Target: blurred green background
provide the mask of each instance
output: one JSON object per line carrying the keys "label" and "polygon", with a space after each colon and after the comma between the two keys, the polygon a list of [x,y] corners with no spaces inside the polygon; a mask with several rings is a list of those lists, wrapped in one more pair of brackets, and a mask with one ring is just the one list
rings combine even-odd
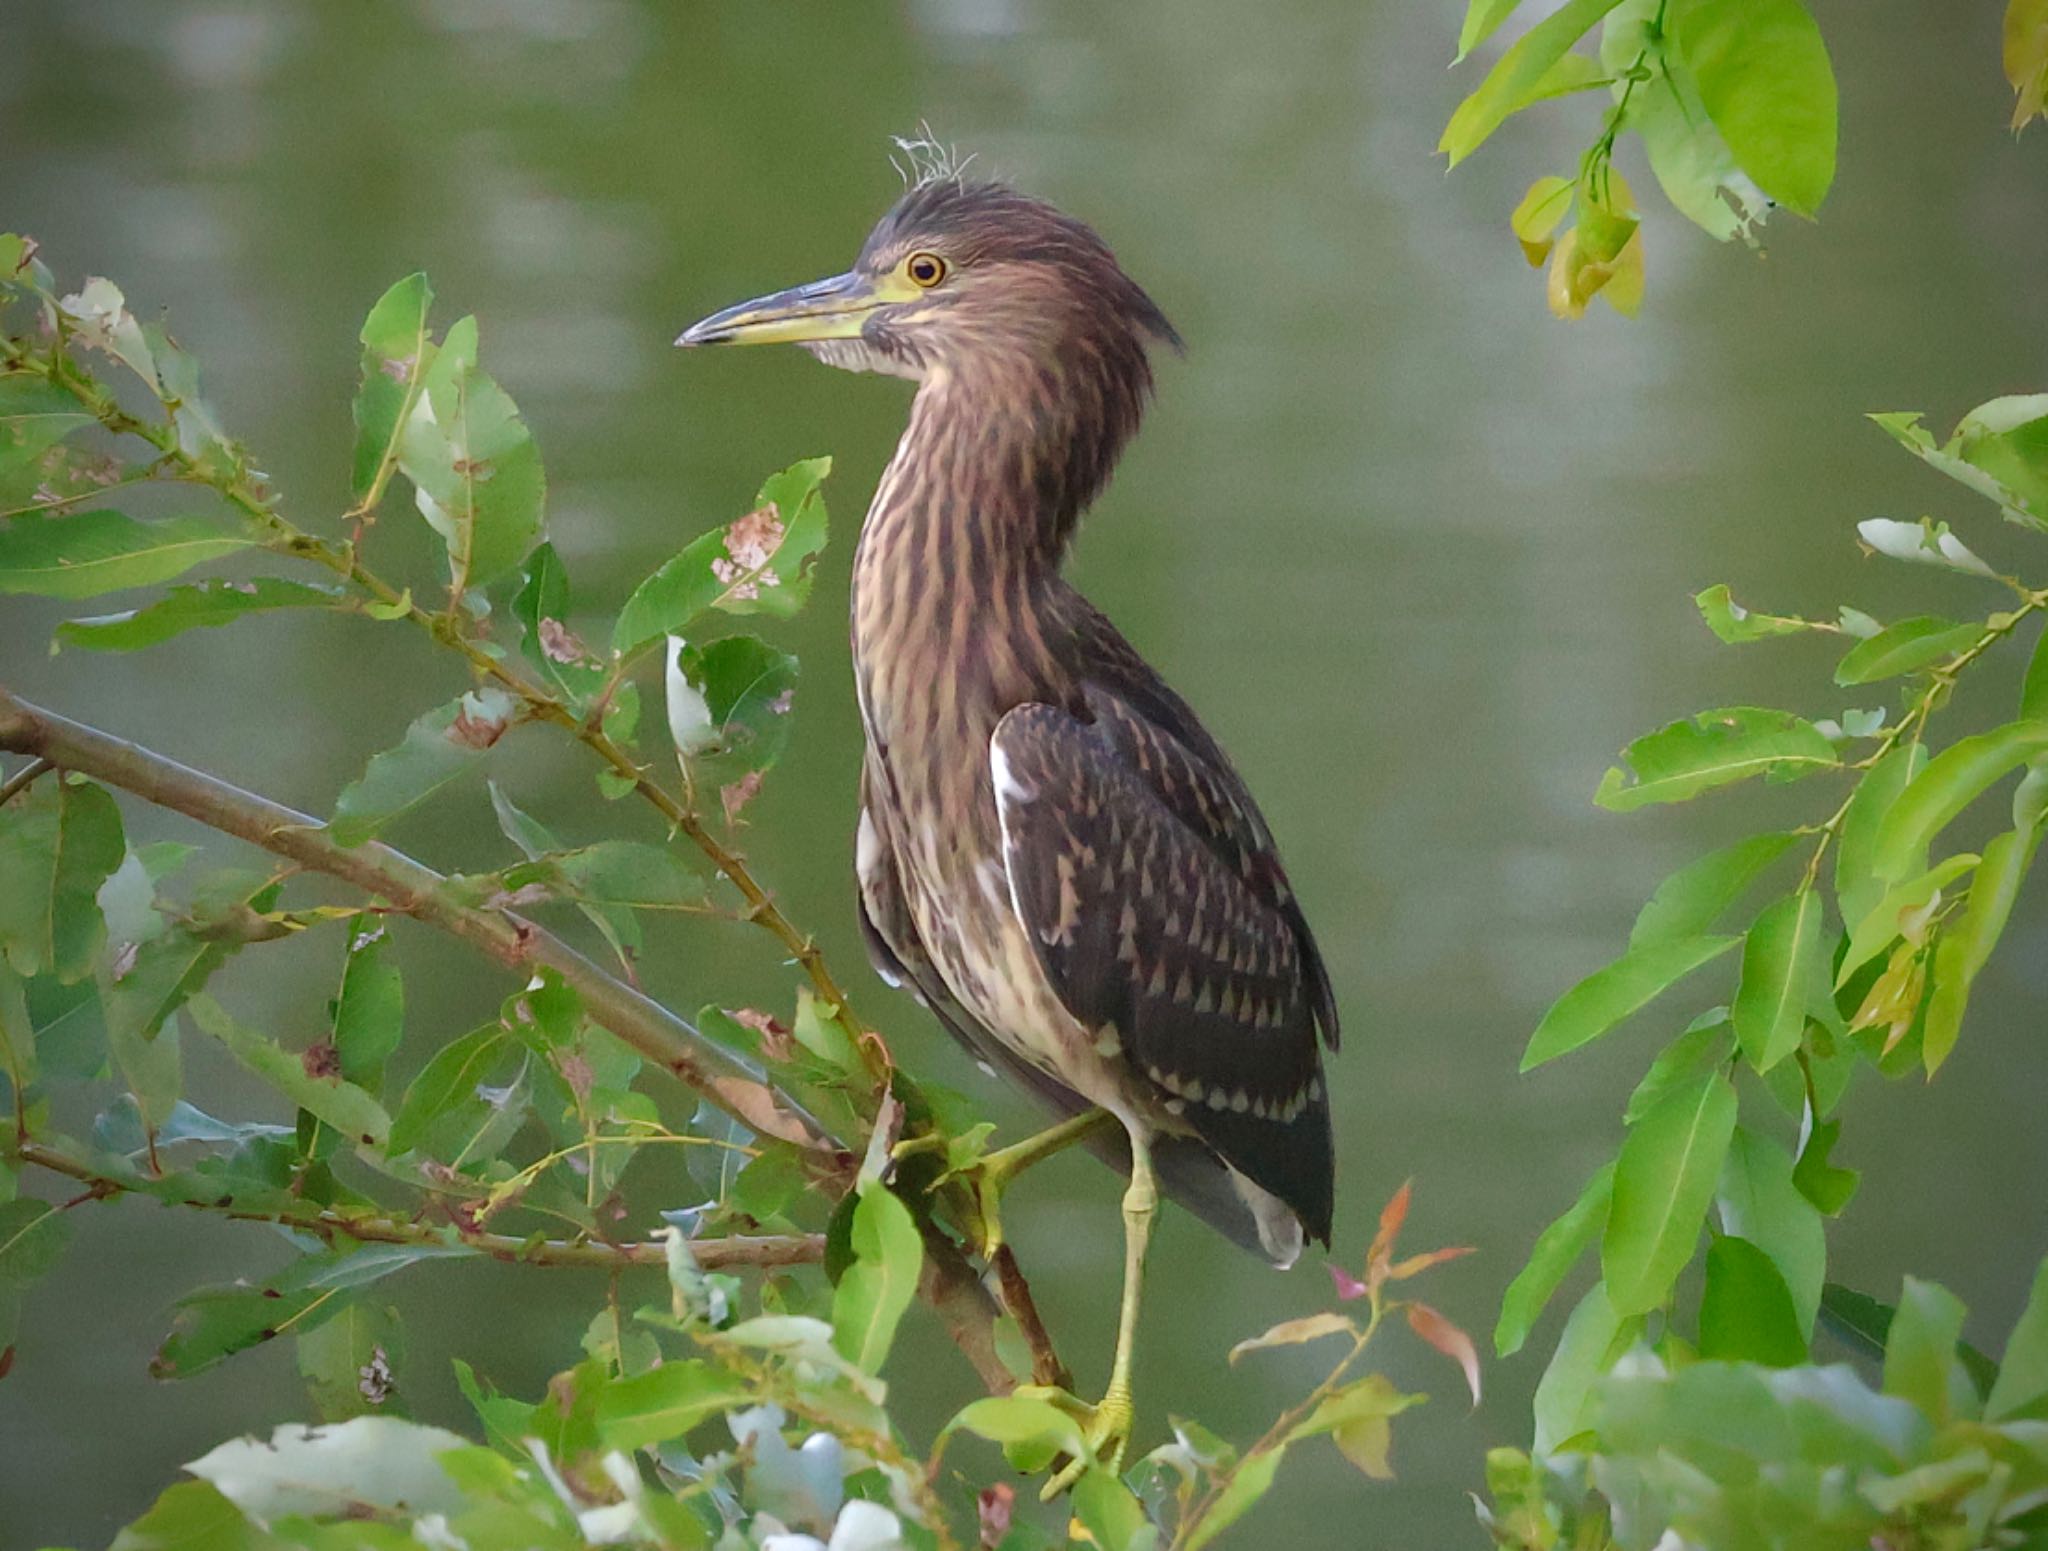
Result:
{"label": "blurred green background", "polygon": [[[1476,1244],[1427,1294],[1478,1333],[1535,1235],[1609,1149],[1624,1095],[1684,1002],[1593,1050],[1518,1081],[1519,1048],[1548,1000],[1619,947],[1635,905],[1672,865],[1801,802],[1796,787],[1623,819],[1595,812],[1589,792],[1623,741],[1706,704],[1777,703],[1838,715],[1819,644],[1723,650],[1697,622],[1688,594],[1723,579],[1751,604],[1821,613],[1846,600],[1881,614],[1977,607],[1966,581],[1859,558],[1849,525],[1865,515],[1950,517],[1996,563],[2018,537],[1860,420],[1863,410],[1925,408],[1940,426],[1993,393],[2040,390],[2048,349],[2048,145],[2007,135],[1995,5],[1821,4],[1842,87],[1842,175],[1817,227],[1777,220],[1762,255],[1714,245],[1648,197],[1649,299],[1641,321],[1553,322],[1505,222],[1529,179],[1571,165],[1594,129],[1588,102],[1538,110],[1447,181],[1431,147],[1472,72],[1447,75],[1457,4],[918,0],[893,6],[641,5],[622,0],[400,0],[376,8],[300,1],[8,0],[0,19],[0,227],[33,233],[65,285],[104,272],[202,356],[223,421],[259,451],[302,524],[322,528],[345,505],[356,326],[389,280],[424,266],[452,317],[481,316],[485,364],[522,404],[548,461],[553,535],[586,598],[612,601],[693,533],[738,513],[768,470],[829,450],[835,530],[815,608],[782,638],[804,655],[797,744],[751,813],[750,851],[914,1067],[983,1097],[1008,1128],[1030,1119],[862,967],[848,873],[859,738],[843,645],[846,568],[857,519],[904,417],[907,384],[831,373],[794,352],[677,357],[666,342],[712,306],[843,267],[897,186],[885,142],[919,124],[1099,225],[1190,342],[1077,556],[1079,580],[1208,718],[1261,796],[1326,948],[1348,1019],[1335,1081],[1340,1131],[1339,1252],[1355,1264],[1384,1197],[1417,1178],[1410,1241]],[[0,1386],[0,1548],[100,1543],[207,1446],[303,1412],[289,1351],[265,1349],[176,1387],[144,1374],[176,1293],[280,1261],[267,1232],[132,1204],[92,1208],[70,1256],[29,1299],[18,1365]],[[1833,1274],[1885,1294],[1904,1270],[1942,1277],[1972,1305],[1974,1332],[2006,1328],[2048,1231],[2043,1008],[2048,1002],[2048,902],[2036,886],[1978,992],[1967,1037],[1935,1085],[1859,1083],[1840,1160],[1866,1171],[1863,1195],[1833,1237]],[[400,631],[282,614],[129,658],[45,654],[56,604],[0,603],[0,672],[16,690],[312,811],[459,678]],[[1401,1422],[1394,1486],[1371,1487],[1327,1450],[1304,1450],[1248,1533],[1313,1547],[1477,1544],[1467,1502],[1486,1445],[1518,1441],[1557,1314],[1470,1414],[1442,1360],[1390,1344],[1395,1378],[1438,1399]],[[1281,1352],[1226,1369],[1229,1343],[1328,1297],[1318,1265],[1281,1277],[1171,1213],[1157,1247],[1139,1374],[1146,1445],[1172,1410],[1243,1435],[1308,1381],[1315,1355]],[[402,1381],[424,1417],[464,1425],[449,1356],[524,1394],[568,1362],[596,1289],[576,1274],[423,1267],[388,1285],[412,1328]],[[1114,1184],[1091,1160],[1066,1158],[1019,1187],[1006,1221],[1085,1388],[1106,1366],[1120,1239]],[[734,928],[665,934],[646,962],[649,988],[682,1007],[787,995],[764,938]],[[477,960],[411,934],[409,1061],[488,1014],[506,987]],[[231,1006],[283,1033],[318,1014],[335,962],[332,940],[262,950],[222,978]],[[536,733],[498,752],[497,775],[579,840],[640,815],[594,805],[583,766]],[[505,860],[479,786],[393,834],[439,866],[485,868]],[[921,1316],[892,1376],[920,1428],[970,1396],[972,1377]],[[190,1088],[229,1110],[248,1089],[196,1048]],[[376,536],[387,560],[433,557],[398,508]],[[131,833],[198,838],[130,807]]]}

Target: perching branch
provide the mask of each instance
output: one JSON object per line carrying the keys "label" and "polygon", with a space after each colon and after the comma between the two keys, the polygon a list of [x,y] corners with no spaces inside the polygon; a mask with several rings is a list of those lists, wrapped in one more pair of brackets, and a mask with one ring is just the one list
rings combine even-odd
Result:
{"label": "perching branch", "polygon": [[[461,1246],[510,1263],[615,1270],[639,1266],[664,1266],[667,1246],[659,1240],[612,1244],[589,1240],[540,1240],[496,1233],[463,1231],[457,1224],[439,1225],[379,1214],[330,1210],[287,1212],[238,1209],[195,1197],[173,1203],[234,1220],[268,1222],[323,1239],[425,1246]],[[818,1262],[824,1255],[824,1235],[817,1234],[708,1237],[690,1244],[696,1260],[704,1270],[724,1270],[739,1267],[775,1267]],[[55,1149],[26,1140],[8,1152],[13,1159],[85,1183],[90,1197],[105,1198],[134,1192],[134,1186],[116,1176],[105,1175]]]}

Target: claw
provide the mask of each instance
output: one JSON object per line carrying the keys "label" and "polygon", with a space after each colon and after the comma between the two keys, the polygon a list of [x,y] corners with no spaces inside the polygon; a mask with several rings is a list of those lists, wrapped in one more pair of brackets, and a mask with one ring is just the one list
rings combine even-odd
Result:
{"label": "claw", "polygon": [[1113,1390],[1099,1403],[1091,1406],[1063,1390],[1040,1386],[1021,1386],[1016,1393],[1044,1400],[1071,1416],[1082,1425],[1086,1451],[1081,1457],[1070,1457],[1047,1482],[1041,1492],[1041,1500],[1049,1502],[1071,1489],[1089,1468],[1099,1468],[1120,1476],[1135,1421],[1134,1401],[1129,1393]]}

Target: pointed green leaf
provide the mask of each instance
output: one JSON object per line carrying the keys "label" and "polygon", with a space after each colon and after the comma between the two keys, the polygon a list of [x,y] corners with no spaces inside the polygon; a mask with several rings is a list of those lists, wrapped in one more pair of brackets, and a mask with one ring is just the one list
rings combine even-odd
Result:
{"label": "pointed green leaf", "polygon": [[27,513],[0,524],[0,593],[23,593],[62,598],[78,598],[170,580],[201,563],[252,548],[256,540],[231,532],[212,519],[195,516],[175,517],[144,523],[112,510],[93,510],[66,515]]}
{"label": "pointed green leaf", "polygon": [[1986,1401],[1985,1419],[1993,1423],[2027,1413],[2040,1420],[2048,1399],[2048,1260],[2044,1260],[2037,1270],[2027,1303],[2008,1337],[1995,1382]]}
{"label": "pointed green leaf", "polygon": [[235,1021],[208,996],[199,993],[189,1001],[192,1017],[202,1030],[222,1042],[245,1068],[349,1140],[351,1144],[382,1146],[391,1129],[391,1120],[379,1103],[364,1090],[336,1075],[326,1075],[300,1053],[289,1051]]}
{"label": "pointed green leaf", "polygon": [[1527,1262],[1505,1291],[1494,1335],[1496,1355],[1504,1359],[1520,1349],[1554,1293],[1584,1252],[1604,1232],[1611,1196],[1615,1164],[1610,1161],[1590,1178],[1570,1208],[1543,1231],[1532,1250]]}
{"label": "pointed green leaf", "polygon": [[404,1415],[406,1408],[398,1386],[403,1359],[402,1331],[395,1309],[352,1298],[337,1314],[300,1333],[296,1342],[296,1364],[322,1421],[335,1422],[359,1415]]}
{"label": "pointed green leaf", "polygon": [[357,500],[366,500],[396,464],[400,437],[417,399],[421,380],[435,353],[426,322],[433,294],[425,273],[415,273],[393,284],[373,307],[359,334],[364,347],[361,380],[352,410],[357,428],[352,485]]}
{"label": "pointed green leaf", "polygon": [[128,651],[152,646],[195,628],[220,628],[252,613],[304,608],[334,609],[341,606],[341,590],[303,584],[269,576],[238,582],[218,578],[172,588],[164,596],[138,609],[62,622],[53,633],[57,643],[98,651]]}
{"label": "pointed green leaf", "polygon": [[744,1383],[731,1373],[710,1367],[701,1359],[666,1362],[652,1371],[608,1383],[596,1399],[596,1423],[606,1448],[630,1451],[680,1438],[708,1417],[751,1402]]}
{"label": "pointed green leaf", "polygon": [[1717,1237],[1709,1247],[1699,1324],[1699,1355],[1703,1358],[1732,1362],[1753,1362],[1772,1367],[1792,1367],[1807,1361],[1807,1349],[1790,1295],[1776,1266],[1762,1250],[1741,1237],[1728,1235]]}
{"label": "pointed green leaf", "polygon": [[1478,148],[1507,118],[1539,98],[1539,88],[1561,58],[1621,0],[1567,0],[1563,6],[1538,23],[1505,52],[1479,86],[1455,110],[1440,139],[1438,150],[1448,155],[1452,168]]}
{"label": "pointed green leaf", "polygon": [[819,487],[832,466],[829,457],[798,462],[765,482],[757,497],[755,509],[723,529],[702,535],[640,584],[621,611],[613,633],[613,649],[625,653],[665,633],[687,633],[698,616],[713,608],[736,614],[765,613],[787,618],[801,608],[808,596],[813,565],[826,540],[826,510]]}
{"label": "pointed green leaf", "polygon": [[1768,195],[1801,214],[1812,216],[1825,197],[1835,175],[1837,90],[1821,32],[1798,0],[1673,0],[1668,26],[1696,83],[1708,116],[1742,168]]}
{"label": "pointed green leaf", "polygon": [[422,715],[411,724],[399,745],[372,757],[361,776],[347,786],[338,798],[331,827],[336,843],[346,846],[360,845],[395,818],[431,797],[434,793],[475,766],[480,755],[498,741],[514,719],[518,707],[509,695],[493,687],[466,692],[458,700]]}
{"label": "pointed green leaf", "polygon": [[68,1216],[44,1201],[21,1197],[0,1204],[0,1296],[8,1290],[22,1288],[44,1275],[59,1258],[71,1234],[71,1224]]}
{"label": "pointed green leaf", "polygon": [[1974,644],[1984,631],[1980,624],[1963,624],[1931,615],[1905,619],[1882,629],[1877,635],[1856,643],[1841,660],[1835,672],[1835,682],[1844,687],[1875,682],[1918,670],[1950,657]]}
{"label": "pointed green leaf", "polygon": [[1943,927],[1935,955],[1922,1036],[1922,1063],[1931,1078],[1951,1053],[1959,1035],[1971,988],[2002,934],[2043,834],[2040,828],[2002,832],[1986,844],[1960,916]]}
{"label": "pointed green leaf", "polygon": [[1547,1012],[1530,1039],[1519,1069],[1526,1072],[1605,1034],[1678,981],[1733,947],[1739,938],[1702,936],[1656,941],[1631,949],[1566,992]]}
{"label": "pointed green leaf", "polygon": [[461,1109],[482,1104],[476,1092],[513,1045],[512,1037],[502,1023],[491,1023],[451,1042],[435,1054],[409,1087],[388,1130],[387,1152],[394,1157],[418,1148],[437,1121]]}
{"label": "pointed green leaf", "polygon": [[1708,931],[1771,863],[1800,837],[1790,831],[1751,836],[1696,860],[1665,878],[1639,914],[1629,937],[1632,948],[1648,942],[1688,937]]}
{"label": "pointed green leaf", "polygon": [[1617,1161],[1610,1212],[1602,1242],[1602,1264],[1607,1292],[1617,1314],[1645,1314],[1664,1303],[1678,1274],[1691,1257],[1722,1169],[1736,1123],[1737,1095],[1726,1077],[1715,1071],[1689,1088],[1677,1089],[1629,1131]]}
{"label": "pointed green leaf", "polygon": [[2011,723],[1992,732],[1959,740],[1937,756],[1907,784],[1884,817],[1874,841],[1870,868],[1877,877],[1894,883],[1909,876],[1933,839],[1975,798],[2020,765],[2048,753],[2048,721],[2032,720]]}
{"label": "pointed green leaf", "polygon": [[1625,1124],[1634,1125],[1675,1087],[1693,1083],[1704,1073],[1728,1061],[1735,1041],[1727,1007],[1719,1007],[1701,1015],[1659,1054],[1631,1094],[1623,1115]]}
{"label": "pointed green leaf", "polygon": [[334,1043],[342,1077],[374,1094],[382,1088],[385,1063],[402,1038],[405,994],[399,967],[387,959],[388,937],[384,918],[367,911],[355,917],[349,925],[343,972],[333,1020]]}
{"label": "pointed green leaf", "polygon": [[1938,1426],[1949,1420],[1959,1391],[1968,1389],[1956,1357],[1965,1311],[1963,1305],[1943,1287],[1908,1276],[1904,1279],[1900,1301],[1885,1337],[1883,1392],[1910,1401]]}
{"label": "pointed green leaf", "polygon": [[1826,926],[1821,897],[1814,889],[1803,889],[1766,907],[1746,936],[1741,976],[1731,1013],[1738,1042],[1753,1069],[1765,1073],[1798,1047],[1807,1017],[1829,997],[1824,950]]}
{"label": "pointed green leaf", "polygon": [[570,706],[582,709],[604,683],[607,671],[604,661],[567,626],[572,601],[568,576],[552,544],[543,541],[527,559],[522,584],[513,602],[513,614],[522,627],[521,651],[547,682]]}
{"label": "pointed green leaf", "polygon": [[1925,767],[1926,753],[1924,745],[1897,748],[1884,756],[1863,777],[1850,798],[1836,846],[1834,880],[1838,906],[1844,922],[1860,922],[1882,897],[1886,887],[1873,871],[1878,834],[1883,821],[1910,779]]}
{"label": "pointed green leaf", "polygon": [[1247,1455],[1197,1521],[1183,1529],[1176,1537],[1187,1551],[1201,1551],[1257,1504],[1270,1488],[1286,1449],[1283,1444]]}
{"label": "pointed green leaf", "polygon": [[48,973],[67,985],[89,976],[106,934],[96,893],[124,860],[125,842],[118,807],[104,787],[55,773],[16,795],[0,812],[0,942],[0,954],[23,978]]}
{"label": "pointed green leaf", "polygon": [[911,1212],[878,1179],[863,1178],[852,1220],[852,1247],[855,1258],[840,1279],[833,1298],[833,1345],[844,1358],[870,1374],[879,1373],[893,1342],[897,1326],[913,1300],[923,1261],[922,1239]]}
{"label": "pointed green leaf", "polygon": [[[549,828],[517,806],[494,781],[488,783],[493,806],[501,832],[532,861],[540,862],[551,853],[563,853],[565,849]],[[622,964],[630,966],[642,942],[639,922],[630,906],[595,903],[579,897],[575,902],[587,919],[598,929]]]}
{"label": "pointed green leaf", "polygon": [[1776,1142],[1745,1127],[1736,1128],[1719,1184],[1719,1210],[1723,1231],[1757,1246],[1775,1265],[1797,1316],[1797,1332],[1802,1343],[1809,1339],[1820,1304],[1826,1261],[1824,1224],[1817,1209],[1795,1186],[1793,1161]]}
{"label": "pointed green leaf", "polygon": [[1590,1400],[1596,1383],[1641,1334],[1644,1322],[1640,1315],[1622,1316],[1615,1311],[1603,1282],[1596,1282],[1574,1307],[1534,1395],[1534,1451],[1541,1457],[1584,1430]]}
{"label": "pointed green leaf", "polygon": [[1834,748],[1812,724],[1788,712],[1760,708],[1736,707],[1704,712],[1635,741],[1623,753],[1628,768],[1609,768],[1594,798],[1597,804],[1615,811],[1630,811],[1649,804],[1685,801],[1710,789],[1758,775],[1788,780],[1840,764]]}
{"label": "pointed green leaf", "polygon": [[1467,10],[1461,27],[1457,53],[1453,63],[1461,61],[1475,48],[1484,42],[1516,9],[1521,0],[1468,0]]}
{"label": "pointed green leaf", "polygon": [[1772,637],[1818,629],[1812,622],[1799,617],[1770,615],[1752,611],[1735,602],[1727,584],[1717,584],[1695,595],[1694,601],[1704,621],[1719,639],[1728,644],[1741,644]]}

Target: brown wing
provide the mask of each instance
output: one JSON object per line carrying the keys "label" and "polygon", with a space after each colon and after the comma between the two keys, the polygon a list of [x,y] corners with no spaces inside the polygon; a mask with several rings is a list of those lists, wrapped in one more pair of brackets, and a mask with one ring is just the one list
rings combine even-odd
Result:
{"label": "brown wing", "polygon": [[1336,1026],[1324,974],[1258,815],[1228,766],[1209,761],[1122,696],[1096,686],[1086,692],[1092,722],[1047,705],[1020,705],[1001,720],[991,741],[992,770],[1012,897],[1055,992],[1087,1028],[1114,1027],[1126,1059],[1221,1157],[1294,1210],[1310,1234],[1328,1243],[1332,1210],[1333,1153],[1317,1026],[1334,1041]]}

